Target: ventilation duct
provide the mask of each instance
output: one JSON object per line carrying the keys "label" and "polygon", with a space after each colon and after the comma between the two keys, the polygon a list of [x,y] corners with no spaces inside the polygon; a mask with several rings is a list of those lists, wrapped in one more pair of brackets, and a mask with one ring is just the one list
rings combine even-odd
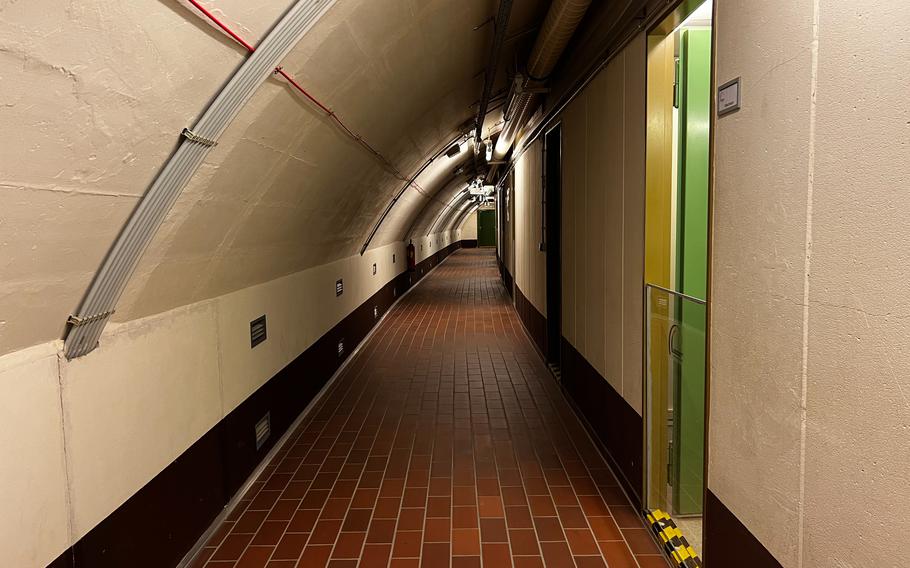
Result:
{"label": "ventilation duct", "polygon": [[511,14],[512,0],[500,0],[498,13],[494,22],[495,30],[488,63],[486,68],[484,85],[475,125],[475,150],[480,148],[483,138],[482,131],[497,74],[509,21]]}
{"label": "ventilation duct", "polygon": [[520,129],[526,122],[536,107],[536,96],[535,89],[541,86],[549,77],[590,4],[590,0],[553,0],[529,58],[527,66],[527,75],[520,88],[516,90],[506,110],[507,121],[497,141],[494,154],[495,160],[501,160],[507,153]]}

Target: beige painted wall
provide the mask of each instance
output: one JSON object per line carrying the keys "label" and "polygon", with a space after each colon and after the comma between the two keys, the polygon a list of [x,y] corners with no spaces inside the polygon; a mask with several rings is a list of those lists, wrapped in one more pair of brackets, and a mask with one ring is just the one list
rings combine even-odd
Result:
{"label": "beige painted wall", "polygon": [[462,238],[460,230],[447,230],[439,232],[413,239],[416,250],[416,261],[420,262],[440,250]]}
{"label": "beige painted wall", "polygon": [[[62,342],[51,342],[0,357],[0,454],[17,457],[0,464],[0,499],[5,505],[0,521],[0,554],[10,566],[41,568],[94,527],[289,362],[406,267],[404,243],[397,243],[242,290],[145,318],[107,327],[98,350],[69,362],[61,356]],[[249,348],[249,321],[263,314],[268,315],[269,339],[254,349]],[[345,294],[336,298],[334,288],[337,278],[344,278]],[[448,241],[440,235],[431,246],[434,253]]]}
{"label": "beige painted wall", "polygon": [[461,239],[473,240],[477,240],[477,213],[474,211],[466,216],[459,228]]}
{"label": "beige painted wall", "polygon": [[[52,0],[0,3],[0,72],[4,86],[0,99],[4,131],[16,133],[0,143],[0,331],[0,355],[63,336],[66,316],[74,311],[113,240],[150,181],[172,151],[180,130],[190,125],[242,58],[242,52],[227,45],[211,27],[193,22],[189,12],[174,2],[139,0],[114,5],[100,0],[87,0],[75,6]],[[242,0],[218,1],[218,13],[255,43],[289,5],[289,0],[266,0],[253,7]]]}
{"label": "beige painted wall", "polygon": [[[610,383],[637,412],[641,412],[642,369],[641,364],[643,260],[644,251],[645,55],[645,36],[640,34],[622,51],[607,66],[569,106],[562,116],[563,148],[562,213],[563,335]],[[529,243],[536,250],[536,241]]]}
{"label": "beige painted wall", "polygon": [[0,451],[5,457],[0,463],[0,501],[3,511],[0,515],[0,553],[4,565],[28,568],[42,568],[58,556],[70,543],[69,514],[60,391],[58,379],[58,353],[63,344],[55,342],[34,347],[0,358]]}
{"label": "beige painted wall", "polygon": [[[0,142],[0,355],[63,337],[67,316],[74,312],[120,229],[174,148],[184,127],[190,127],[244,58],[246,52],[179,0],[135,0],[130,2],[34,0],[0,2],[0,110],[4,131],[16,133]],[[129,321],[220,296],[354,255],[403,183],[281,80],[269,77],[211,149],[148,246],[112,318],[116,322]],[[338,0],[280,64],[409,177],[460,133],[484,80],[475,74],[488,58],[485,32],[466,39],[463,31],[485,20],[496,8],[488,2],[453,3],[449,0]],[[456,165],[473,153],[464,151],[459,158],[440,160],[415,180],[421,189],[406,191],[369,245],[374,248],[398,242]],[[293,0],[202,0],[220,18],[255,45]],[[543,0],[529,0],[514,7],[513,22],[526,28],[536,25],[547,6]]]}
{"label": "beige painted wall", "polygon": [[539,245],[542,239],[541,223],[542,205],[542,144],[539,140],[532,143],[516,162],[514,171],[515,229],[515,269],[514,278],[515,284],[542,315],[546,316],[546,256],[540,249]]}
{"label": "beige painted wall", "polygon": [[902,567],[893,547],[910,528],[903,510],[910,499],[910,381],[906,372],[910,359],[906,346],[910,330],[906,283],[910,275],[906,217],[910,202],[905,190],[910,176],[910,112],[905,98],[910,86],[906,63],[910,58],[910,5],[881,0],[859,3],[819,0],[773,1],[717,0],[717,81],[742,77],[743,109],[717,121],[715,163],[710,446],[709,486],[787,568],[842,566]]}

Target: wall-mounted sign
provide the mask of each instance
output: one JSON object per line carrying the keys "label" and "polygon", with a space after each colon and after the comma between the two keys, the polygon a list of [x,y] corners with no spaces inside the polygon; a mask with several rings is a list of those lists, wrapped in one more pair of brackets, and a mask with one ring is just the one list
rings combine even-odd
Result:
{"label": "wall-mounted sign", "polygon": [[717,113],[719,117],[739,110],[741,105],[741,78],[736,78],[718,87],[717,106]]}
{"label": "wall-mounted sign", "polygon": [[336,282],[336,297],[342,295],[344,290],[343,285],[343,279],[338,279]]}

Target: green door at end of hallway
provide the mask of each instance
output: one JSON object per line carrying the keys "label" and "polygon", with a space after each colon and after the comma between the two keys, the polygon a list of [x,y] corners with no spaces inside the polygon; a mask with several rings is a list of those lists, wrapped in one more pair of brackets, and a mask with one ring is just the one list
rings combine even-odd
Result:
{"label": "green door at end of hallway", "polygon": [[477,224],[478,246],[487,246],[491,247],[496,245],[496,225],[495,210],[490,209],[486,210],[479,210],[477,216]]}
{"label": "green door at end of hallway", "polygon": [[[678,169],[679,205],[678,212],[678,232],[677,289],[684,294],[702,299],[706,299],[707,287],[708,194],[709,158],[711,31],[707,29],[689,29],[683,31],[680,43]],[[704,307],[688,301],[678,305],[680,359],[678,363],[674,405],[677,425],[675,429],[674,506],[676,514],[701,514],[704,485],[705,345],[706,320]]]}

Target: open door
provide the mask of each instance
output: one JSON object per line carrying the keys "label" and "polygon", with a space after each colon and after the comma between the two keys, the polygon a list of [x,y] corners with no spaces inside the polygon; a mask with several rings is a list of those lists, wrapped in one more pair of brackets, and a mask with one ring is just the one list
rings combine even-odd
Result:
{"label": "open door", "polygon": [[[708,185],[710,108],[711,30],[703,28],[682,30],[679,47],[678,116],[678,235],[677,290],[690,297],[705,299],[707,295]],[[679,426],[676,430],[674,510],[680,515],[698,515],[702,514],[705,428],[705,353],[706,309],[694,302],[684,301],[679,304],[680,333],[679,342],[680,357],[674,405]]]}
{"label": "open door", "polygon": [[705,467],[705,422],[708,250],[712,37],[712,1],[708,0],[694,9],[686,2],[651,33],[648,44],[648,133],[646,231],[645,434],[647,455],[645,489],[647,510],[668,516],[696,549],[700,549]]}

